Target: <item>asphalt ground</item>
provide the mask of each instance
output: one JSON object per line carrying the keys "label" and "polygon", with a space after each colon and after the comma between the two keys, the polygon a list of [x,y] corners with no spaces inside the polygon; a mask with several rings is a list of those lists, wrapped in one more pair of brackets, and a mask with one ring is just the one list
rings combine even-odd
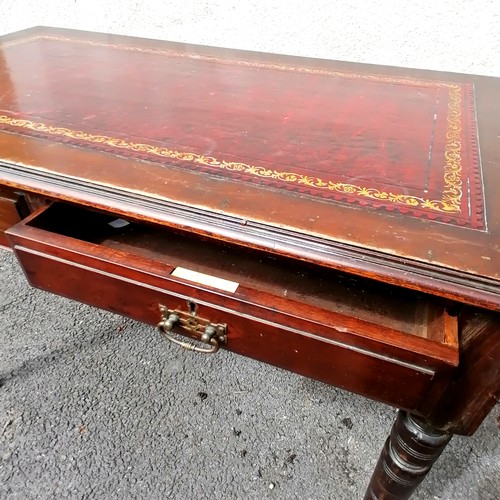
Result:
{"label": "asphalt ground", "polygon": [[[0,251],[0,499],[247,499],[360,499],[396,414],[395,409],[223,351],[214,356],[196,356],[168,345],[151,327],[29,288],[12,254]],[[282,0],[255,1],[123,0],[102,0],[34,2],[30,0],[0,0],[0,34],[38,25],[50,25],[253,50],[500,76],[500,11],[497,0],[443,0],[439,2],[382,0],[349,2]],[[417,499],[484,500],[500,498],[500,438],[495,418],[500,410],[497,406],[472,438],[455,437],[413,498]]]}
{"label": "asphalt ground", "polygon": [[[212,356],[192,354],[168,343],[151,327],[29,287],[12,253],[0,251],[0,499],[221,499],[277,499],[316,500],[361,498],[395,415],[395,409],[252,360],[222,351]],[[471,439],[456,435],[415,495],[415,499],[500,499],[500,445],[497,406]]]}

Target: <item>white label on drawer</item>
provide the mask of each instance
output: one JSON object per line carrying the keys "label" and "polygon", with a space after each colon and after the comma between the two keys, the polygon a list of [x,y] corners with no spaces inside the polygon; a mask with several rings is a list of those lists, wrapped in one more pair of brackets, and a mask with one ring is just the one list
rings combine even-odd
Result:
{"label": "white label on drawer", "polygon": [[209,275],[197,272],[181,267],[177,267],[172,271],[171,275],[185,280],[219,289],[233,293],[236,291],[239,285],[238,283],[227,280]]}

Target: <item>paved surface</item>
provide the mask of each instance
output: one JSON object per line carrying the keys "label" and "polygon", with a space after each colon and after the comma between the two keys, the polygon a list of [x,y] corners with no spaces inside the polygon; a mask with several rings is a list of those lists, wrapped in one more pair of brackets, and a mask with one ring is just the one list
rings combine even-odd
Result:
{"label": "paved surface", "polygon": [[[223,351],[214,356],[195,355],[170,346],[152,328],[30,288],[11,253],[1,251],[0,264],[0,499],[132,499],[311,499],[316,500],[361,498],[395,414],[393,409],[274,368]],[[500,439],[493,412],[473,438],[455,437],[415,497],[423,499],[496,499],[500,497]]]}
{"label": "paved surface", "polygon": [[[197,356],[171,347],[151,328],[29,288],[10,253],[0,252],[0,499],[18,499],[238,499],[360,499],[396,412],[392,409],[235,355]],[[497,0],[444,0],[431,4],[423,0],[405,2],[388,0],[347,2],[283,0],[233,2],[170,0],[140,2],[129,0],[103,0],[34,2],[30,0],[0,0],[0,34],[41,24],[318,57],[500,75],[500,14]],[[498,406],[471,439],[455,437],[414,498],[421,499],[500,499],[500,438],[494,417],[500,410]]]}

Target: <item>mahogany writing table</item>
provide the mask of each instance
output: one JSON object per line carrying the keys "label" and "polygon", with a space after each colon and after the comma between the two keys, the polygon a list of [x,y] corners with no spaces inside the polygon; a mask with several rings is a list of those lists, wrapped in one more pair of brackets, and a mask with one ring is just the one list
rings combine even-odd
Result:
{"label": "mahogany writing table", "polygon": [[368,487],[366,498],[408,498],[424,477],[453,434],[472,434],[500,397],[500,378],[500,215],[500,119],[500,80],[492,78],[297,58],[38,27],[1,38],[0,47],[0,244],[11,246],[32,285],[149,323],[170,341],[200,353],[215,354],[221,347],[384,402],[401,409]]}

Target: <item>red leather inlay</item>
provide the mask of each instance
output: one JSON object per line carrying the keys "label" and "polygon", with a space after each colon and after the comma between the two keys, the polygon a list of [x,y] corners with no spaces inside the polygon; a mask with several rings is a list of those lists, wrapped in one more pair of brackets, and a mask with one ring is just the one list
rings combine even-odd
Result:
{"label": "red leather inlay", "polygon": [[[144,49],[125,48],[46,37],[46,39],[5,47],[5,58],[17,93],[0,98],[0,127],[24,134],[31,134],[85,147],[138,158],[178,168],[198,170],[230,179],[258,183],[271,189],[284,189],[337,202],[355,202],[374,209],[384,208],[406,214],[479,229],[484,227],[482,188],[472,87],[448,82],[414,80],[363,74],[344,74],[322,69],[292,68],[269,63],[219,60],[214,58]],[[165,147],[173,154],[159,154]]]}

